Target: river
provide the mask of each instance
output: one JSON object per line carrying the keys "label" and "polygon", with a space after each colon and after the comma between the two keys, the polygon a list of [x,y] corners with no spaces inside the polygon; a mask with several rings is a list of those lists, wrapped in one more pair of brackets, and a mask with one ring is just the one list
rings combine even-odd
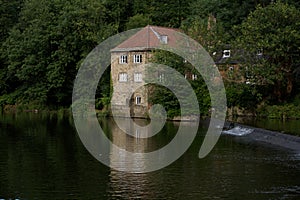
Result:
{"label": "river", "polygon": [[[207,129],[206,123],[201,123],[196,138],[190,148],[176,161],[167,167],[160,170],[148,173],[134,174],[116,171],[102,164],[89,154],[83,145],[77,134],[71,117],[67,115],[25,113],[21,114],[14,114],[0,115],[0,200],[14,199],[27,200],[37,199],[41,200],[56,199],[97,199],[101,200],[124,199],[189,199],[193,200],[210,199],[241,199],[245,200],[286,199],[300,199],[300,153],[274,146],[252,143],[241,143],[232,136],[228,135],[222,135],[217,144],[208,156],[202,159],[198,159],[198,153]],[[147,149],[158,148],[168,143],[176,135],[177,123],[168,122],[161,133],[147,141]],[[118,132],[114,121],[110,119],[99,119],[101,125],[111,138]],[[128,141],[134,140],[129,136],[125,136]],[[129,145],[138,145],[134,142],[128,142]]]}

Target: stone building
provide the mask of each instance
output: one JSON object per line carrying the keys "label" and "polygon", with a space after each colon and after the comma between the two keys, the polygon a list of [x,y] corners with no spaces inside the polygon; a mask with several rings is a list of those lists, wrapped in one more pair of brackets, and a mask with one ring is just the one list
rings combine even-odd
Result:
{"label": "stone building", "polygon": [[[148,25],[126,40],[111,50],[111,77],[113,88],[113,93],[111,101],[111,106],[115,116],[143,118],[147,117],[150,107],[148,99],[149,98],[150,88],[145,85],[145,75],[147,64],[149,64],[153,51],[162,45],[166,45],[172,47],[178,46],[178,40],[176,34],[178,30],[162,27]],[[229,46],[219,52],[215,52],[212,56],[223,78],[228,81],[240,83],[246,82],[246,78],[241,73],[239,69],[241,60],[236,60],[232,54],[233,54]],[[185,79],[196,80],[198,75],[192,73],[190,70],[185,73]],[[157,77],[161,79],[165,77]]]}
{"label": "stone building", "polygon": [[115,110],[114,116],[135,117],[146,117],[150,106],[148,100],[149,91],[147,86],[145,86],[145,68],[151,57],[154,50],[161,45],[175,45],[176,41],[175,36],[176,31],[173,29],[148,25],[119,45],[111,50],[111,75],[113,87],[113,94],[111,102],[112,109]]}

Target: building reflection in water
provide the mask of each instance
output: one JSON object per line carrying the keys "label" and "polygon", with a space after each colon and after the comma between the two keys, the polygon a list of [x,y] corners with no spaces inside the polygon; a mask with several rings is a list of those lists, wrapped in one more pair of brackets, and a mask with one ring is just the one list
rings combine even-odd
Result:
{"label": "building reflection in water", "polygon": [[[136,120],[133,122],[129,119],[119,120],[124,131],[124,127],[128,133],[130,130],[131,134],[126,134],[114,123],[110,125],[111,134],[110,137],[112,143],[122,149],[135,153],[135,157],[126,156],[126,153],[120,153],[120,151],[114,151],[115,147],[110,149],[110,163],[113,168],[121,169],[121,171],[111,170],[110,174],[109,191],[114,191],[109,194],[112,199],[120,199],[118,198],[127,199],[135,198],[144,199],[150,199],[161,195],[163,198],[163,194],[158,194],[153,192],[153,188],[156,188],[159,184],[155,185],[157,181],[159,182],[163,180],[156,179],[160,176],[161,171],[159,171],[148,173],[128,173],[123,171],[134,171],[131,169],[138,169],[147,168],[151,163],[145,158],[143,153],[151,152],[156,150],[169,143],[176,134],[177,130],[180,125],[180,122],[176,122],[172,123],[168,122],[161,132],[156,136],[147,138],[139,138],[139,135],[143,134],[143,135],[147,134],[152,135],[152,133],[141,132],[133,123],[136,123],[141,126],[145,126],[149,123],[145,120]],[[190,122],[181,122],[183,126],[189,127],[198,125],[198,123]],[[158,187],[156,191],[160,191]],[[151,131],[151,128],[146,130]],[[134,137],[132,136],[134,132]]]}
{"label": "building reflection in water", "polygon": [[[110,138],[113,144],[124,150],[125,151],[115,151],[116,149],[111,147],[110,154],[110,163],[113,168],[121,169],[123,171],[130,171],[133,169],[142,169],[147,164],[145,158],[143,158],[145,152],[149,151],[151,140],[151,138],[145,138],[151,130],[152,129],[142,129],[134,125],[134,123],[139,123],[140,126],[146,126],[148,121],[144,120],[133,121],[130,119],[125,119],[123,120],[119,120],[119,123],[123,123],[121,125],[123,130],[122,130],[115,124],[111,127],[111,134]],[[126,156],[126,151],[130,152],[135,153],[135,156]],[[143,134],[143,138],[138,137]],[[126,133],[122,131],[125,129]],[[126,134],[127,133],[131,134]]]}
{"label": "building reflection in water", "polygon": [[[157,129],[156,123],[160,125],[159,121],[155,122],[153,119],[150,124],[145,120],[134,121],[125,118],[121,120],[118,120],[118,124],[121,128],[114,124],[110,127],[111,133],[110,138],[113,144],[110,147],[109,161],[111,167],[120,171],[126,171],[142,173],[146,171],[150,171],[161,168],[161,162],[165,162],[167,166],[176,160],[187,150],[194,138],[192,131],[197,130],[198,122],[179,122],[178,126],[171,122],[166,123],[158,134],[152,134],[157,132],[156,127]],[[137,127],[135,123],[141,123]],[[146,125],[149,128],[145,128]],[[166,147],[163,150],[162,147]],[[149,138],[146,137],[148,134]]]}
{"label": "building reflection in water", "polygon": [[[149,129],[145,129],[141,130],[132,123],[136,123],[141,126],[147,126],[147,120],[137,120],[133,121],[130,119],[124,119],[118,120],[121,125],[123,130],[120,129],[116,124],[111,124],[111,133],[110,138],[114,145],[118,146],[120,148],[130,152],[137,153],[135,157],[126,156],[125,152],[121,153],[118,151],[114,151],[114,148],[111,148],[110,155],[110,164],[115,167],[124,171],[131,171],[132,168],[144,168],[147,164],[145,159],[143,159],[143,153],[147,152],[151,146],[151,138],[142,138],[138,137],[142,134],[145,136],[147,136]],[[138,197],[144,199],[144,198],[149,199],[153,194],[151,191],[151,186],[149,189],[149,184],[151,183],[151,179],[148,173],[133,174],[125,172],[117,171],[112,169],[110,175],[109,191],[114,191],[109,194],[112,199],[127,199],[134,198]],[[125,128],[126,133],[123,131]]]}

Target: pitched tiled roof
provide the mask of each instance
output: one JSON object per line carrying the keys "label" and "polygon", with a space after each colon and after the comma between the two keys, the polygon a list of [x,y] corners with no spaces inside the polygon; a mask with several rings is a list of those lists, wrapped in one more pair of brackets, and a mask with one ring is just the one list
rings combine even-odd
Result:
{"label": "pitched tiled roof", "polygon": [[139,31],[128,39],[123,42],[116,47],[111,50],[112,52],[133,51],[140,51],[151,50],[156,48],[164,44],[165,41],[169,45],[175,47],[176,45],[176,33],[177,33],[176,29],[167,28],[163,27],[153,26],[148,25]]}

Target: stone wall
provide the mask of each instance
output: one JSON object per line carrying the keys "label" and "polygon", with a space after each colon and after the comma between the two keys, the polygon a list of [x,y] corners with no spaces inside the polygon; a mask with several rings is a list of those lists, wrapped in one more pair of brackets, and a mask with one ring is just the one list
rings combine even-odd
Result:
{"label": "stone wall", "polygon": [[[148,94],[147,87],[143,86],[145,83],[145,65],[148,61],[148,59],[151,55],[151,52],[111,52],[111,75],[113,87],[113,94],[111,102],[112,109],[116,109],[119,116],[124,116],[129,117],[129,112],[131,117],[143,117],[147,116],[148,106]],[[142,63],[133,63],[134,55],[138,55],[142,55]],[[141,81],[134,80],[134,73],[141,73],[142,77]],[[127,73],[127,81],[120,81],[120,77],[119,77],[121,73]],[[120,56],[127,55],[127,63],[121,64],[120,61]],[[141,100],[137,106],[137,102],[136,97],[141,97]]]}

